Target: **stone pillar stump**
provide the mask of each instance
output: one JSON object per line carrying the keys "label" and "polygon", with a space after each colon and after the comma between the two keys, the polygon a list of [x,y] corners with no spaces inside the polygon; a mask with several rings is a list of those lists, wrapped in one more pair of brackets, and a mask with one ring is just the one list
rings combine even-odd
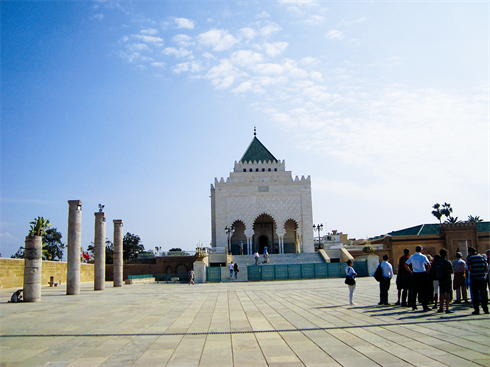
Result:
{"label": "stone pillar stump", "polygon": [[207,279],[206,272],[207,267],[205,262],[203,261],[195,261],[193,264],[193,268],[195,275],[195,283],[206,283]]}
{"label": "stone pillar stump", "polygon": [[68,200],[69,208],[68,227],[67,248],[68,246],[67,262],[67,295],[80,295],[80,266],[81,244],[81,230],[82,208],[82,201],[78,200]]}
{"label": "stone pillar stump", "polygon": [[95,217],[95,227],[94,250],[94,290],[105,290],[105,273],[106,253],[105,248],[106,226],[106,214],[101,211],[94,213]]}
{"label": "stone pillar stump", "polygon": [[114,250],[113,273],[113,279],[114,287],[121,287],[123,284],[123,220],[113,220],[114,226],[114,239],[113,237],[114,245]]}
{"label": "stone pillar stump", "polygon": [[41,287],[42,265],[42,236],[27,236],[25,242],[25,264],[24,273],[23,298],[25,302],[41,302]]}

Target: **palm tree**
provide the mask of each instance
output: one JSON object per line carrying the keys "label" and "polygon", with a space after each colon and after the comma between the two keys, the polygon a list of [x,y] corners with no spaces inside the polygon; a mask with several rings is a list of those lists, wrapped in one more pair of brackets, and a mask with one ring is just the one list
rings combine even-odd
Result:
{"label": "palm tree", "polygon": [[29,231],[29,236],[43,236],[46,230],[51,226],[49,223],[49,218],[45,219],[42,217],[38,216],[34,221],[30,222],[31,227]]}
{"label": "palm tree", "polygon": [[482,220],[479,216],[475,216],[469,215],[468,218],[469,219],[465,222],[472,223],[476,223],[483,222],[483,218]]}
{"label": "palm tree", "polygon": [[453,209],[452,209],[450,204],[446,203],[444,203],[441,210],[442,215],[447,216],[445,217],[449,219],[451,216],[452,211],[453,213]]}
{"label": "palm tree", "polygon": [[458,220],[458,217],[455,217],[449,216],[445,222],[443,223],[448,224],[453,224],[462,223],[462,221]]}
{"label": "palm tree", "polygon": [[439,203],[435,203],[432,208],[435,209],[431,212],[439,221],[442,225],[441,218],[443,214],[440,208],[440,204]]}

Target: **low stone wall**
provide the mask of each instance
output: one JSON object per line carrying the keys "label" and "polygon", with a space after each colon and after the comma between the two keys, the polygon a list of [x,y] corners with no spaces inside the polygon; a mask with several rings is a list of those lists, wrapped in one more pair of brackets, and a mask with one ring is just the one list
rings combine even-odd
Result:
{"label": "low stone wall", "polygon": [[[24,279],[24,259],[20,259],[0,258],[0,287],[5,288],[22,288]],[[54,276],[55,283],[61,281],[62,285],[66,283],[67,273],[67,262],[51,261],[42,261],[42,286],[47,286],[51,276]],[[94,264],[89,264],[81,263],[80,268],[80,282],[94,282]]]}

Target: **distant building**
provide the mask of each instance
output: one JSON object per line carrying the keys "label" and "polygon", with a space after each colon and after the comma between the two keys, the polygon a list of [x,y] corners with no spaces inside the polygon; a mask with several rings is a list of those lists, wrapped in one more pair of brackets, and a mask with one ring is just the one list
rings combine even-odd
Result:
{"label": "distant building", "polygon": [[[235,161],[234,170],[226,180],[222,178],[211,185],[212,246],[217,250],[230,251],[234,254],[239,254],[239,244],[243,243],[244,254],[249,254],[257,251],[262,254],[266,246],[269,253],[289,253],[314,252],[311,191],[311,177],[297,176],[293,179],[291,171],[285,171],[285,161],[277,160],[254,134],[254,138],[239,162]],[[229,239],[224,227],[235,229],[233,233]]]}
{"label": "distant building", "polygon": [[[419,245],[424,248],[423,253],[433,256],[439,253],[439,250],[443,248],[447,249],[449,259],[455,259],[456,252],[461,252],[466,259],[468,246],[476,248],[479,253],[483,253],[490,248],[490,222],[470,223],[465,222],[454,224],[424,224],[396,231],[369,240],[379,257],[387,253],[392,264],[397,265],[398,259],[402,256],[404,248],[409,248],[412,254],[415,253],[415,247]],[[353,256],[360,256],[363,244],[359,244],[356,246],[350,246],[348,249]]]}

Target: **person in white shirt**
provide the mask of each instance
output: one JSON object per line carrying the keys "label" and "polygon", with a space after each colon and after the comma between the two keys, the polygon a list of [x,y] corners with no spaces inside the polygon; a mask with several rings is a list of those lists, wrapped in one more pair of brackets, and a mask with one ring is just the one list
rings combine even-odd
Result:
{"label": "person in white shirt", "polygon": [[[413,289],[411,302],[412,306],[412,310],[417,310],[417,295],[420,294],[420,300],[422,304],[423,308],[425,312],[429,311],[428,304],[427,284],[428,280],[428,274],[430,271],[431,266],[429,261],[427,257],[422,254],[422,246],[416,246],[416,253],[409,258],[405,263],[405,267],[410,274],[413,274]],[[410,269],[409,265],[412,265],[412,269]]]}
{"label": "person in white shirt", "polygon": [[393,275],[393,270],[392,266],[388,261],[388,255],[383,255],[383,260],[380,265],[383,273],[383,279],[379,282],[380,292],[380,301],[377,305],[389,305],[388,300],[388,293]]}
{"label": "person in white shirt", "polygon": [[231,278],[233,277],[234,267],[234,265],[232,261],[229,265],[230,277]]}

